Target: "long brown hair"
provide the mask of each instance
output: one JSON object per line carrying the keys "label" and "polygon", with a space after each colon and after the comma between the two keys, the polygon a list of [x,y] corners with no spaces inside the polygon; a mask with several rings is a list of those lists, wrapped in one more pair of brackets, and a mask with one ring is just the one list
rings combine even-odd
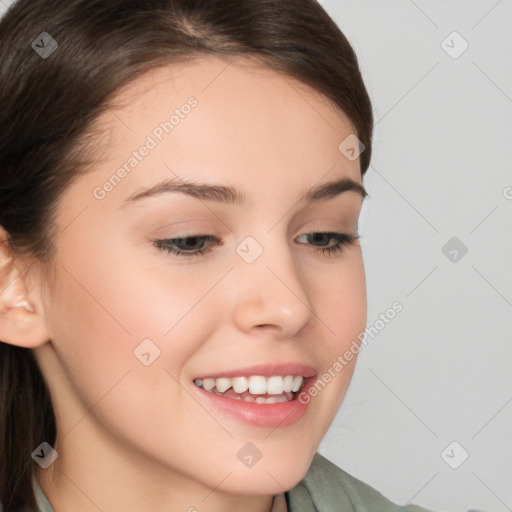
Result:
{"label": "long brown hair", "polygon": [[[263,65],[297,79],[321,92],[347,115],[365,148],[360,157],[361,173],[365,174],[370,162],[373,119],[370,100],[364,85],[354,51],[338,27],[316,0],[19,0],[9,8],[0,23],[0,224],[8,234],[8,246],[14,255],[28,253],[43,263],[51,261],[54,249],[52,241],[56,203],[63,190],[93,162],[98,146],[94,144],[93,121],[108,108],[120,89],[152,69],[208,54],[227,59],[239,56],[254,57]],[[0,499],[4,512],[36,510],[31,481],[35,470],[31,454],[41,442],[56,443],[56,426],[50,393],[31,350],[0,342]]]}

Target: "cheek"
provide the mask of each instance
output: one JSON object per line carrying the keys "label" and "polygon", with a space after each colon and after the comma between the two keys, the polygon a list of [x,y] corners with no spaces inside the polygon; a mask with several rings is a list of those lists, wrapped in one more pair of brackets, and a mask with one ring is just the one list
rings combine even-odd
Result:
{"label": "cheek", "polygon": [[321,367],[312,397],[318,418],[322,418],[324,426],[330,425],[336,414],[348,388],[354,369],[360,344],[358,337],[365,329],[367,317],[366,306],[366,289],[364,268],[360,249],[358,248],[348,254],[346,260],[335,266],[336,271],[332,272],[324,285],[316,288],[317,298],[316,303],[318,316],[323,324],[322,331],[326,334],[323,338]]}
{"label": "cheek", "polygon": [[[210,335],[218,315],[211,300],[201,301],[201,307],[193,308],[212,284],[187,276],[167,282],[163,268],[150,269],[133,259],[105,258],[102,254],[68,256],[65,268],[60,269],[48,308],[49,329],[56,356],[62,370],[56,383],[55,391],[64,407],[60,407],[63,430],[69,430],[91,410],[94,418],[119,438],[129,439],[133,444],[142,446],[145,442],[139,432],[146,432],[149,438],[158,440],[164,425],[168,427],[167,432],[172,432],[176,424],[187,426],[183,431],[194,432],[194,418],[189,412],[199,413],[180,384],[188,361]],[[67,386],[76,396],[68,401]],[[169,447],[167,454],[177,450],[174,445]]]}
{"label": "cheek", "polygon": [[[315,289],[315,298],[314,303],[319,318],[323,323],[326,347],[331,357],[343,352],[364,329],[366,324],[367,313],[366,288],[364,267],[360,249],[356,247],[346,254],[346,258],[333,265],[331,272],[324,270],[321,281]],[[321,279],[317,273],[316,280]],[[315,277],[311,276],[314,282]]]}
{"label": "cheek", "polygon": [[[102,252],[96,255],[76,252],[73,256],[67,256],[65,267],[61,267],[57,276],[57,284],[51,295],[51,302],[48,306],[48,326],[56,353],[69,378],[83,392],[82,399],[90,406],[128,370],[144,371],[143,387],[151,383],[151,376],[166,367],[175,373],[195,349],[195,338],[183,336],[182,326],[186,325],[185,321],[180,322],[198,299],[198,290],[188,284],[162,281],[163,272],[150,272],[142,265],[132,259],[116,257],[111,251]],[[151,366],[144,366],[142,354],[150,351]]]}

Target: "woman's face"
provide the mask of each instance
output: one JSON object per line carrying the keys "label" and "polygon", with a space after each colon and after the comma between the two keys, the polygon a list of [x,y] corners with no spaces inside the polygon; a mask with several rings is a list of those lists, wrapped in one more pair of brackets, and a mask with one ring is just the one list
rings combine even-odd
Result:
{"label": "woman's face", "polygon": [[[335,363],[353,344],[366,322],[365,280],[360,246],[343,236],[313,233],[356,235],[362,199],[359,160],[345,157],[338,147],[354,131],[347,118],[320,94],[294,80],[265,69],[207,58],[153,71],[121,93],[125,105],[102,116],[101,154],[92,171],[73,182],[61,197],[57,212],[56,255],[53,278],[43,293],[43,309],[50,340],[34,351],[51,388],[58,425],[57,463],[69,477],[94,495],[93,480],[100,486],[122,481],[158,489],[205,487],[224,493],[270,495],[291,488],[303,477],[347,390],[355,358],[340,369]],[[261,393],[265,382],[283,400],[278,386],[289,386],[291,379],[249,380],[251,387],[238,401],[233,389],[221,398],[194,383],[199,378],[207,388],[215,377],[269,376],[309,376],[308,385],[330,370],[330,377],[309,400],[275,403],[248,403]],[[309,191],[336,180],[348,180],[336,192],[309,197]],[[236,195],[223,189],[207,190],[211,186],[236,188]],[[237,390],[243,388],[245,379],[236,379]],[[215,381],[221,387],[236,381]],[[189,255],[176,255],[173,250],[187,251]]]}

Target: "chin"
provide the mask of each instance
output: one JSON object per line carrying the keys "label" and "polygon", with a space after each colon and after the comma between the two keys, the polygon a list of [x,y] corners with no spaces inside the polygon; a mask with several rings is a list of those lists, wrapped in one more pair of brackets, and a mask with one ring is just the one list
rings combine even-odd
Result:
{"label": "chin", "polygon": [[245,469],[241,469],[232,474],[226,481],[226,486],[225,491],[244,495],[272,495],[281,493],[289,490],[299,483],[308,471],[310,465],[316,450],[310,451],[305,447],[287,456],[280,455],[274,459],[268,458],[266,463],[263,462],[263,458],[251,468]]}

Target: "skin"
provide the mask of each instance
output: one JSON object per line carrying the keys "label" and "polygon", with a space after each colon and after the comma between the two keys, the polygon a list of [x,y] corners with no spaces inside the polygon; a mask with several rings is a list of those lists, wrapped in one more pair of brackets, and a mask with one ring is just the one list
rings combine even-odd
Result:
{"label": "skin", "polygon": [[[95,127],[103,130],[103,145],[91,170],[67,188],[58,201],[56,251],[50,275],[33,266],[23,282],[19,277],[3,295],[2,337],[6,342],[32,348],[52,393],[58,426],[57,459],[47,470],[37,467],[38,482],[56,510],[95,511],[130,510],[160,512],[171,510],[228,511],[270,511],[273,495],[290,489],[302,479],[345,394],[353,372],[355,358],[311,402],[305,416],[288,427],[270,429],[246,425],[197,399],[192,380],[198,376],[260,363],[299,362],[313,366],[321,376],[348,348],[366,324],[366,293],[362,255],[358,242],[331,256],[321,253],[316,245],[301,234],[330,231],[356,234],[362,198],[352,190],[331,199],[307,203],[300,199],[313,186],[345,176],[361,184],[359,160],[348,161],[337,147],[353,130],[348,118],[321,94],[292,79],[239,59],[231,64],[211,57],[152,71],[120,94],[121,106],[104,113]],[[122,207],[124,199],[176,174],[183,179],[234,186],[246,195],[250,203],[247,207],[201,200],[179,193],[166,193]],[[92,195],[143,143],[151,131],[193,95],[199,104],[101,201]],[[150,240],[208,233],[217,236],[223,242],[208,254],[187,258],[165,253]],[[250,235],[264,248],[261,256],[249,265],[235,252],[236,246]],[[147,337],[162,351],[150,366],[144,366],[132,352]],[[237,452],[250,441],[262,452],[261,461],[248,469],[237,459]]]}

